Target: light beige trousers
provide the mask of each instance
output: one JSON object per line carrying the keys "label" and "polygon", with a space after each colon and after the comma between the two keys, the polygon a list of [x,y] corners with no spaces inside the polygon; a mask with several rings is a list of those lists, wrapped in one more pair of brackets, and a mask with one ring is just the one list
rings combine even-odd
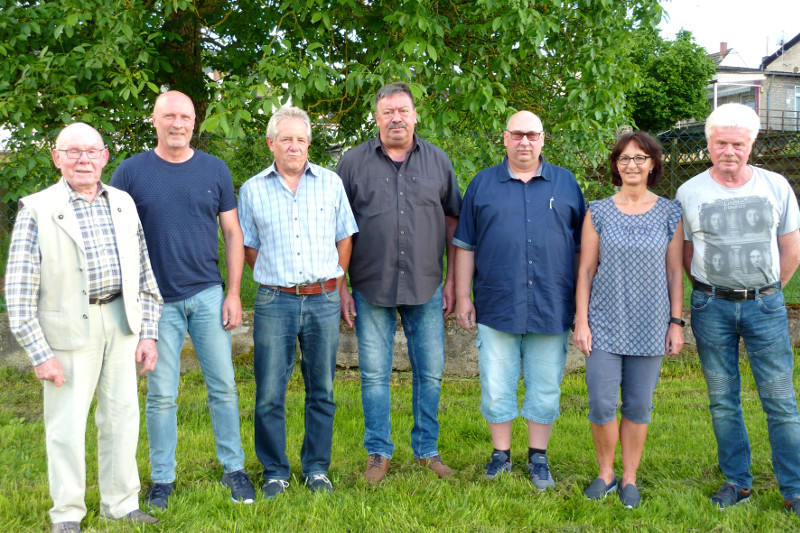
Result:
{"label": "light beige trousers", "polygon": [[49,512],[52,522],[79,521],[86,515],[85,493],[86,489],[85,434],[88,415],[93,397],[97,393],[95,420],[97,432],[98,481],[100,493],[100,514],[112,518],[119,518],[138,508],[139,478],[136,461],[139,427],[139,414],[135,357],[138,335],[132,335],[126,321],[122,297],[108,304],[89,306],[90,341],[82,350],[53,352],[62,365],[66,382],[59,388],[49,381],[44,382],[44,410],[49,484],[53,506]]}

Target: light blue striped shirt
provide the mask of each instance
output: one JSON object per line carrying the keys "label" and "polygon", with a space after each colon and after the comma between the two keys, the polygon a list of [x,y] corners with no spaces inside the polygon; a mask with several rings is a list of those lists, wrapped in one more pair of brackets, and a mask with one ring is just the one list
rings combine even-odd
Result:
{"label": "light blue striped shirt", "polygon": [[341,277],[344,273],[338,262],[336,243],[356,233],[358,229],[340,178],[336,173],[308,162],[294,196],[273,165],[248,180],[240,189],[238,214],[244,237],[244,245],[258,250],[253,276],[256,282],[265,285],[287,287],[325,281],[329,279]]}

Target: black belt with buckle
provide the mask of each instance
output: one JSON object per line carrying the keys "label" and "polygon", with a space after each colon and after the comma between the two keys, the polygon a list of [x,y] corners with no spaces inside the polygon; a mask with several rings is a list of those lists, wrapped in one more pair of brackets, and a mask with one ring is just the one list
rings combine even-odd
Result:
{"label": "black belt with buckle", "polygon": [[122,294],[119,291],[118,293],[108,296],[101,298],[90,298],[89,301],[90,305],[104,305],[110,303],[118,298]]}
{"label": "black belt with buckle", "polygon": [[781,291],[780,281],[758,288],[752,289],[735,289],[711,286],[693,279],[693,288],[700,291],[709,296],[713,296],[717,298],[733,301],[742,301],[755,299],[756,295],[765,296],[774,294]]}

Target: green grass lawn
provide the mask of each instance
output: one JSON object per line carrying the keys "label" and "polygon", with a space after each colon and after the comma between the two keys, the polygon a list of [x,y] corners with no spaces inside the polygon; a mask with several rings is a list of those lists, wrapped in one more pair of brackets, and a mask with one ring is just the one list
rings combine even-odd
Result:
{"label": "green grass lawn", "polygon": [[[587,501],[580,492],[597,475],[582,371],[564,378],[560,417],[555,426],[548,451],[557,489],[541,494],[534,492],[525,472],[526,432],[523,420],[515,423],[512,451],[514,466],[512,475],[490,482],[481,477],[491,449],[487,426],[479,412],[479,380],[445,378],[442,389],[440,452],[457,474],[445,482],[414,463],[408,442],[411,424],[410,375],[402,372],[392,378],[393,432],[396,448],[387,480],[375,487],[360,479],[366,458],[362,445],[363,425],[358,374],[351,371],[339,372],[335,383],[337,406],[330,477],[336,489],[333,494],[311,495],[302,485],[299,458],[303,427],[303,386],[298,367],[288,389],[288,451],[293,473],[288,493],[270,502],[259,495],[254,505],[234,505],[219,481],[222,474],[215,455],[202,376],[195,372],[182,377],[180,393],[177,489],[159,526],[147,528],[152,531],[344,531],[360,533],[418,531],[732,531],[797,531],[800,521],[785,513],[772,470],[765,421],[746,361],[741,366],[744,376],[743,400],[754,453],[752,469],[755,476],[752,503],[723,511],[713,509],[708,500],[724,480],[717,464],[704,381],[695,355],[687,354],[664,362],[649,435],[638,477],[644,504],[636,510],[624,510],[615,494],[600,503]],[[49,505],[41,408],[41,387],[32,374],[0,368],[0,532],[47,531]],[[262,470],[253,450],[254,387],[251,357],[243,356],[236,361],[246,468],[260,488]],[[88,513],[82,524],[85,531],[136,531],[132,526],[106,523],[99,517],[94,424],[90,423],[87,437]],[[150,485],[143,407],[138,457],[144,492]],[[146,381],[140,382],[140,399],[143,406]]]}

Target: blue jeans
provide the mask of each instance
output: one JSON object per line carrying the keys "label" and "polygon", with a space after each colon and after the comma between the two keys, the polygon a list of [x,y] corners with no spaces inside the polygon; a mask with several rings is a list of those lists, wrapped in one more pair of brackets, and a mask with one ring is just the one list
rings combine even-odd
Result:
{"label": "blue jeans", "polygon": [[222,304],[225,298],[222,286],[218,284],[182,301],[165,303],[159,323],[158,360],[154,371],[148,372],[148,391],[146,405],[146,423],[150,448],[151,476],[154,483],[172,483],[176,478],[177,410],[178,385],[180,374],[180,354],[188,329],[206,384],[212,429],[215,438],[218,458],[226,474],[244,468],[244,453],[241,446],[239,411],[231,352],[231,333],[222,327]]}
{"label": "blue jeans", "polygon": [[255,300],[254,325],[254,371],[256,383],[255,430],[255,451],[263,466],[265,479],[288,479],[290,475],[290,464],[286,455],[286,411],[285,400],[288,382],[294,370],[297,342],[299,338],[301,357],[301,367],[305,388],[305,431],[301,454],[302,472],[304,476],[327,473],[330,463],[335,405],[333,393],[333,385],[339,336],[340,308],[338,291],[305,296],[260,287]]}
{"label": "blue jeans", "polygon": [[412,371],[412,408],[414,423],[411,433],[411,445],[414,457],[420,459],[438,455],[437,443],[439,431],[439,424],[437,416],[441,389],[441,378],[444,368],[444,326],[442,308],[442,295],[440,286],[426,304],[385,307],[372,305],[358,291],[353,290],[356,312],[355,324],[357,332],[362,399],[365,424],[364,445],[369,455],[378,454],[390,460],[395,447],[391,439],[390,407],[390,390],[389,383],[392,370],[393,342],[397,327],[397,316],[399,312],[407,341],[409,358]]}
{"label": "blue jeans", "polygon": [[782,292],[742,302],[736,302],[715,298],[696,290],[691,295],[692,329],[697,341],[699,355],[707,385],[720,466],[728,481],[744,488],[750,488],[753,478],[750,472],[751,452],[747,431],[744,423],[740,397],[741,385],[739,367],[739,338],[743,339],[763,409],[766,414],[773,466],[783,498],[787,501],[800,496],[800,419],[793,384],[793,356],[788,332],[787,317]]}
{"label": "blue jeans", "polygon": [[481,387],[481,412],[489,423],[502,423],[515,419],[519,413],[516,394],[521,373],[525,388],[525,396],[521,413],[525,419],[541,424],[551,424],[557,419],[559,412],[560,389],[566,361],[569,331],[557,335],[529,333],[522,335],[502,332],[478,323],[478,336],[477,341]]}

